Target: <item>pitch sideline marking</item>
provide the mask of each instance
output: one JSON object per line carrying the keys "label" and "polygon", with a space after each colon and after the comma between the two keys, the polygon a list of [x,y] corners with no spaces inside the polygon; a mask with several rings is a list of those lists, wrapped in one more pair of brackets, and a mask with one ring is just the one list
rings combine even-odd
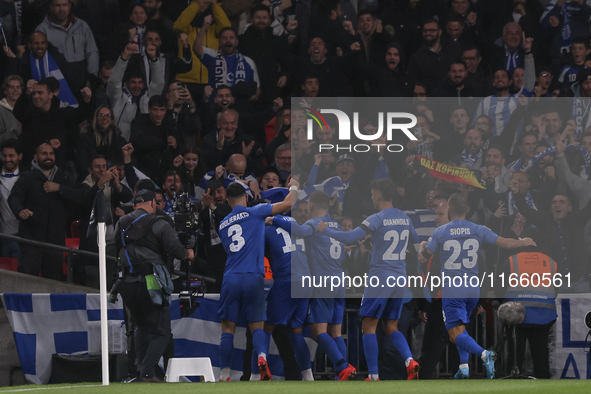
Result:
{"label": "pitch sideline marking", "polygon": [[21,392],[33,391],[40,390],[57,390],[61,389],[82,388],[100,387],[103,385],[88,385],[86,386],[74,386],[52,387],[42,387],[38,388],[22,389],[12,390],[0,391],[0,393]]}

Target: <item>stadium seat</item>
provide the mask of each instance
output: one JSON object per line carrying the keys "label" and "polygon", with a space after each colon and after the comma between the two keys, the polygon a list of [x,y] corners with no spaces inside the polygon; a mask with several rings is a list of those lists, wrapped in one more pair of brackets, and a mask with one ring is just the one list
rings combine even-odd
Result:
{"label": "stadium seat", "polygon": [[18,260],[19,259],[4,257],[0,257],[0,269],[3,269],[15,272],[17,272]]}
{"label": "stadium seat", "polygon": [[[75,249],[79,249],[80,242],[80,238],[66,238],[65,242],[65,246],[71,248]],[[67,260],[66,258],[68,254],[68,252],[63,252],[64,259],[63,264],[63,271],[64,275],[67,275],[68,269]],[[74,222],[72,226],[73,228],[74,226]]]}
{"label": "stadium seat", "polygon": [[191,377],[196,376],[203,377],[203,382],[215,382],[215,379],[210,358],[202,357],[200,358],[173,358],[169,360],[165,378],[165,382],[179,382],[179,378],[182,376]]}
{"label": "stadium seat", "polygon": [[76,220],[74,221],[73,221],[70,227],[71,234],[72,238],[80,238],[80,220]]}

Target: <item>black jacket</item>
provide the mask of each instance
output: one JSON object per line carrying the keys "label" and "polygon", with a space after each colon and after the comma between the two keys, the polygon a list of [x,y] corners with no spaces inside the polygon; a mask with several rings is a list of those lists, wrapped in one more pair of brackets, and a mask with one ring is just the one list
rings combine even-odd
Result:
{"label": "black jacket", "polygon": [[[239,36],[239,43],[238,48],[239,52],[253,60],[256,66],[261,86],[261,95],[259,99],[266,104],[270,104],[279,95],[279,89],[276,85],[279,77],[280,62],[283,58],[280,54],[286,50],[285,40],[274,35],[271,27],[267,27],[265,30],[261,31],[251,25],[246,30],[243,34]],[[286,65],[282,64],[284,71]]]}
{"label": "black jacket", "polygon": [[181,137],[173,131],[169,124],[164,121],[159,127],[152,121],[149,114],[143,114],[131,122],[131,130],[130,141],[135,149],[134,153],[138,161],[138,169],[150,178],[155,179],[158,174],[161,161],[165,152],[168,148],[167,140],[168,136],[172,136],[176,138],[178,144],[180,144]]}
{"label": "black jacket", "polygon": [[[206,135],[202,140],[201,150],[207,163],[207,168],[214,170],[219,165],[225,166],[231,155],[236,154],[242,154],[242,143],[249,145],[254,139],[239,129],[236,131],[234,139],[229,142],[227,140],[221,150],[217,148],[217,142],[218,132],[213,132]],[[263,169],[262,160],[263,152],[261,147],[256,141],[250,154],[247,158],[247,166],[246,173],[255,173],[256,176],[261,176]]]}
{"label": "black jacket", "polygon": [[126,143],[125,139],[119,134],[112,138],[111,144],[108,146],[97,147],[94,131],[89,126],[86,133],[82,135],[76,149],[76,164],[79,176],[83,179],[88,175],[88,169],[90,168],[93,158],[99,154],[105,156],[107,163],[115,159],[120,159],[122,156],[122,148]]}
{"label": "black jacket", "polygon": [[32,159],[36,148],[42,143],[47,142],[52,139],[59,139],[61,143],[60,148],[56,150],[56,162],[58,166],[62,163],[63,152],[68,151],[69,130],[86,119],[88,109],[88,105],[82,100],[79,101],[79,108],[70,107],[60,108],[60,103],[58,99],[54,97],[50,110],[45,112],[35,107],[27,94],[22,93],[14,106],[13,114],[18,121],[22,123],[22,133],[21,138],[23,153],[23,161],[28,165]]}
{"label": "black jacket", "polygon": [[434,52],[426,46],[422,47],[411,56],[408,66],[408,70],[415,80],[425,85],[428,93],[432,91],[442,83],[446,77],[450,64],[461,59],[462,49],[457,42],[441,40],[442,47],[438,54]]}
{"label": "black jacket", "polygon": [[[559,271],[564,274],[568,272],[572,273],[571,281],[575,281],[582,277],[583,274],[589,274],[589,258],[583,232],[585,225],[591,218],[591,202],[579,211],[570,211],[563,220],[563,224],[565,236],[569,249],[571,260],[570,267],[566,267],[559,265]],[[514,195],[516,205],[520,213],[529,221],[539,229],[543,240],[539,245],[543,253],[547,254],[556,260],[552,253],[557,235],[558,231],[558,224],[550,211],[537,211],[528,206],[523,195]]]}
{"label": "black jacket", "polygon": [[[75,196],[72,200],[64,190],[72,184],[65,174],[59,169],[55,175],[53,182],[62,185],[62,191],[50,193],[44,191],[43,186],[48,180],[44,173],[36,169],[22,173],[12,190],[8,203],[14,215],[20,222],[18,235],[23,238],[60,245],[65,245],[67,205],[72,203],[76,204],[80,201]],[[33,212],[33,216],[26,220],[20,219],[19,214],[24,208]]]}

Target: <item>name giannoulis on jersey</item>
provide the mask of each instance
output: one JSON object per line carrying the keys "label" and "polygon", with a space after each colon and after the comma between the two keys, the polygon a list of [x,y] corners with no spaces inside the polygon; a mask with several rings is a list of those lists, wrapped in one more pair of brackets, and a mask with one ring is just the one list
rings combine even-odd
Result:
{"label": "name giannoulis on jersey", "polygon": [[220,224],[220,230],[226,227],[232,223],[239,220],[249,217],[249,213],[245,212],[242,212],[232,216],[225,220]]}
{"label": "name giannoulis on jersey", "polygon": [[409,219],[397,218],[399,219],[383,219],[383,226],[387,226],[404,225],[409,225]]}
{"label": "name giannoulis on jersey", "polygon": [[471,234],[470,232],[470,228],[453,228],[451,229],[450,230],[450,235],[467,235]]}

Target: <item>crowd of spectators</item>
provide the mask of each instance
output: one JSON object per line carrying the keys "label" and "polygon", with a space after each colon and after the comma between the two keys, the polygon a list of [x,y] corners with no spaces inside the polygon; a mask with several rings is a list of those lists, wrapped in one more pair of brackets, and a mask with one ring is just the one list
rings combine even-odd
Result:
{"label": "crowd of spectators", "polygon": [[[2,24],[0,131],[3,163],[0,191],[0,232],[63,246],[72,221],[80,221],[80,246],[95,251],[91,214],[96,194],[102,189],[112,219],[106,239],[113,249],[113,225],[128,209],[134,191],[146,186],[146,178],[155,183],[160,213],[173,217],[173,199],[184,191],[199,203],[202,231],[195,270],[220,280],[209,290],[218,291],[226,259],[216,230],[227,209],[224,190],[231,182],[242,182],[254,199],[298,176],[303,188],[332,192],[335,215],[345,228],[353,228],[374,211],[368,193],[370,179],[389,177],[397,183],[398,209],[435,209],[437,198],[459,191],[469,195],[471,220],[486,225],[505,237],[518,237],[529,228],[538,227],[543,251],[557,262],[559,272],[574,274],[576,291],[588,292],[589,259],[591,248],[591,183],[590,179],[591,123],[588,98],[591,94],[591,1],[585,0],[169,0],[0,0]],[[416,141],[404,140],[401,154],[373,150],[366,154],[318,153],[318,145],[336,143],[336,123],[315,130],[313,142],[307,139],[302,106],[318,109],[314,102],[323,97],[408,97],[409,109],[417,118]],[[2,240],[1,256],[20,259],[19,271],[62,280],[61,254]],[[412,164],[416,155],[481,172],[486,190],[437,179]],[[75,278],[81,284],[96,285],[96,266],[80,259]],[[488,268],[507,257],[492,249],[485,254]],[[362,246],[348,248],[349,259],[363,258]],[[293,214],[299,222],[305,219],[305,202]],[[364,118],[360,126],[369,133],[374,127]]]}

